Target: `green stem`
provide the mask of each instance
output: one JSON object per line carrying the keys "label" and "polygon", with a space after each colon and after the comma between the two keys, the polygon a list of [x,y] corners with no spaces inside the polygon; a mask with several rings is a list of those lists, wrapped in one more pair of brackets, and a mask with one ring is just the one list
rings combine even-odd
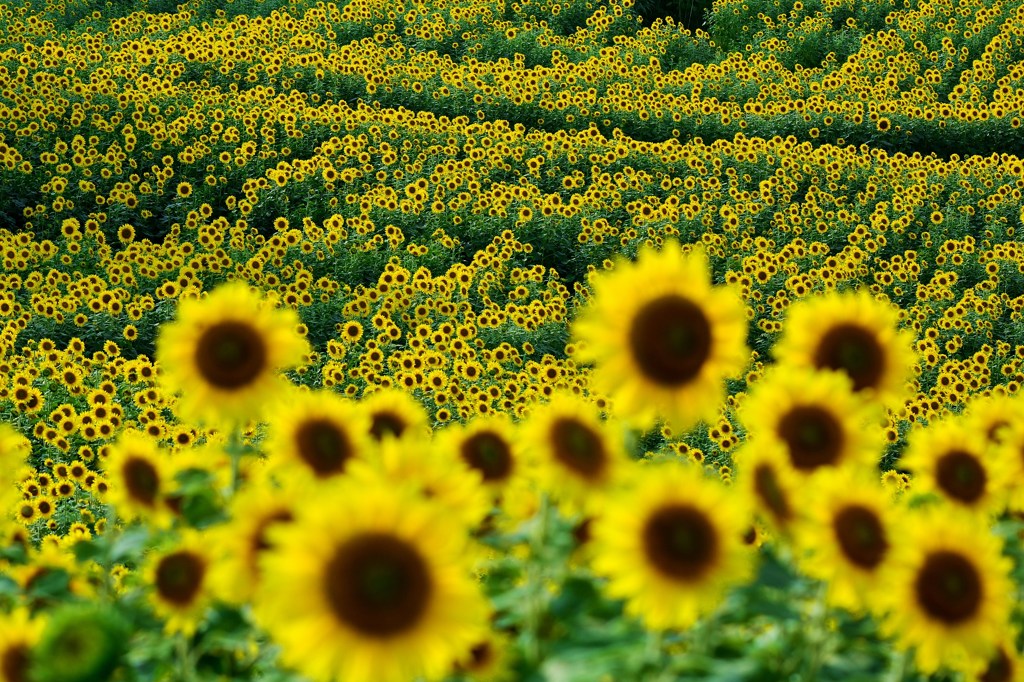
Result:
{"label": "green stem", "polygon": [[828,610],[825,600],[825,594],[827,587],[825,583],[820,583],[811,607],[811,618],[807,632],[806,644],[810,646],[810,655],[807,660],[806,671],[802,679],[810,681],[816,679],[822,662],[822,655],[828,634],[825,628],[825,622]]}
{"label": "green stem", "polygon": [[541,555],[545,548],[550,507],[550,503],[546,494],[542,494],[535,528],[530,540],[530,557],[528,569],[528,579],[530,587],[529,604],[526,624],[530,637],[526,653],[528,662],[534,666],[539,665],[542,657],[542,650],[540,638],[540,624],[545,604],[544,592],[545,586],[544,562]]}
{"label": "green stem", "polygon": [[908,674],[913,654],[911,650],[907,650],[903,652],[893,652],[892,660],[892,664],[885,678],[885,682],[903,682],[908,679]]}
{"label": "green stem", "polygon": [[194,672],[190,655],[188,642],[184,634],[180,633],[177,636],[176,646],[178,662],[180,670],[180,679],[183,682],[192,682],[194,679]]}

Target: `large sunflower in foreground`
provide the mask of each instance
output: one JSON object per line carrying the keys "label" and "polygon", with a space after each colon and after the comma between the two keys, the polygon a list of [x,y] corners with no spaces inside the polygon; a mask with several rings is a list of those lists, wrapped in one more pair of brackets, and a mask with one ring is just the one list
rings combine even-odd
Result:
{"label": "large sunflower in foreground", "polygon": [[805,511],[800,502],[800,492],[807,479],[798,475],[791,465],[787,451],[781,443],[770,439],[757,443],[747,442],[735,453],[734,458],[737,474],[737,489],[744,498],[752,502],[758,516],[768,523],[772,530],[783,535],[789,535],[795,523],[804,517]]}
{"label": "large sunflower in foreground", "polygon": [[897,511],[886,492],[874,477],[847,469],[830,469],[815,479],[814,485],[802,498],[802,506],[808,515],[797,527],[796,537],[800,548],[799,560],[807,574],[827,582],[829,603],[856,612],[863,612],[868,605],[870,592],[879,588],[879,577],[893,554],[895,544],[900,541],[900,525]]}
{"label": "large sunflower in foreground", "polygon": [[144,571],[146,582],[152,586],[151,601],[157,614],[165,618],[165,630],[168,634],[181,633],[188,635],[193,634],[210,604],[212,559],[209,553],[208,537],[196,531],[186,531],[177,545],[169,550],[151,556]]}
{"label": "large sunflower in foreground", "polygon": [[31,618],[28,609],[20,608],[0,618],[0,682],[25,682],[29,680],[32,650],[41,637],[46,622],[41,618]]}
{"label": "large sunflower in foreground", "polygon": [[739,373],[750,358],[746,344],[748,325],[744,303],[732,289],[711,285],[709,263],[701,250],[683,253],[678,243],[668,241],[660,251],[642,250],[636,263],[619,262],[614,271],[593,281],[593,300],[574,323],[573,336],[580,341],[579,359],[594,363],[598,390],[611,398],[619,415],[642,426],[652,425],[659,416],[678,430],[686,430],[700,420],[715,417],[725,396],[725,378]]}
{"label": "large sunflower in foreground", "polygon": [[1006,504],[1010,478],[1014,463],[1004,456],[1005,448],[991,449],[983,433],[976,430],[962,417],[946,419],[912,431],[908,438],[907,450],[899,459],[899,466],[913,472],[913,489],[915,493],[935,493],[962,510],[985,516],[1001,512]]}
{"label": "large sunflower in foreground", "polygon": [[180,415],[195,422],[239,424],[260,418],[267,406],[284,385],[278,371],[300,364],[310,347],[297,330],[300,322],[296,313],[289,309],[273,309],[243,283],[233,282],[220,287],[204,298],[183,300],[179,306],[177,320],[160,328],[155,351],[161,367],[161,379],[168,391],[180,394],[177,404]]}
{"label": "large sunflower in foreground", "polygon": [[321,499],[311,500],[292,524],[275,526],[267,533],[272,548],[262,555],[262,578],[255,602],[255,613],[272,638],[282,646],[282,662],[316,681],[403,682],[422,676],[433,679],[448,673],[454,661],[487,635],[489,611],[465,564],[466,532],[444,509],[401,488],[342,481],[323,485]]}
{"label": "large sunflower in foreground", "polygon": [[592,525],[594,571],[609,578],[607,590],[611,596],[625,599],[628,612],[643,619],[650,629],[684,628],[690,626],[703,614],[716,608],[728,587],[749,577],[752,566],[750,553],[742,540],[750,525],[749,515],[741,497],[704,476],[700,468],[688,465],[652,465],[639,471],[631,485],[610,500]]}
{"label": "large sunflower in foreground", "polygon": [[852,380],[854,391],[864,394],[885,405],[897,405],[905,396],[916,358],[912,345],[914,335],[897,329],[898,314],[892,305],[874,298],[865,291],[840,293],[836,292],[803,300],[793,305],[784,324],[783,335],[772,351],[779,364],[791,367],[808,367],[816,370],[842,372]]}
{"label": "large sunflower in foreground", "polygon": [[772,372],[754,387],[749,398],[741,406],[741,418],[748,431],[751,444],[772,440],[782,445],[793,469],[802,474],[809,474],[821,469],[850,465],[866,470],[877,467],[881,443],[875,436],[878,430],[868,423],[872,414],[864,409],[864,402],[852,392],[849,380],[841,375],[794,368],[790,370],[780,369]]}
{"label": "large sunflower in foreground", "polygon": [[1010,610],[1015,592],[1009,576],[1011,561],[1002,556],[1001,542],[980,519],[945,508],[933,508],[911,515],[902,525],[901,540],[891,562],[877,582],[886,588],[873,591],[872,597],[887,614],[882,631],[896,638],[900,646],[914,649],[917,666],[923,673],[930,674],[942,666],[973,675],[987,665],[997,646],[1008,632]]}

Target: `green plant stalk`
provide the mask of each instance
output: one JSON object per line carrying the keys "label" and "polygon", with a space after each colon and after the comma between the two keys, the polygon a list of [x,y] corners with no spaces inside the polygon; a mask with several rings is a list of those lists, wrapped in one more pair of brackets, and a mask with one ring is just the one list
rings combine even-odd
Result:
{"label": "green plant stalk", "polygon": [[542,494],[535,527],[530,539],[530,556],[528,569],[529,601],[526,626],[529,637],[526,655],[528,662],[533,666],[538,666],[542,658],[542,649],[540,639],[540,623],[545,604],[544,593],[545,587],[544,582],[545,578],[544,563],[540,558],[545,546],[550,510],[550,504],[547,494]]}

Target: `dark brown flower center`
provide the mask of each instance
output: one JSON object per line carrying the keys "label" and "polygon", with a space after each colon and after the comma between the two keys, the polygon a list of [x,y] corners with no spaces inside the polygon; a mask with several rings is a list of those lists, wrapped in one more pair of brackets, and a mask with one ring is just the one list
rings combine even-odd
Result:
{"label": "dark brown flower center", "polygon": [[786,496],[779,484],[775,471],[769,464],[759,464],[753,473],[754,479],[754,490],[763,505],[775,518],[777,522],[784,523],[792,519],[792,509]]}
{"label": "dark brown flower center", "polygon": [[469,663],[468,670],[472,671],[485,669],[493,660],[495,653],[492,645],[488,642],[483,642],[473,647],[470,651],[471,658]]}
{"label": "dark brown flower center", "polygon": [[806,471],[811,471],[821,466],[836,464],[842,451],[844,434],[840,423],[828,410],[817,406],[797,406],[788,411],[780,421],[778,428],[779,435],[787,445],[791,461],[795,468]]}
{"label": "dark brown flower center", "polygon": [[202,333],[196,346],[195,359],[198,369],[204,380],[216,388],[230,391],[248,386],[260,377],[266,369],[268,358],[268,350],[260,333],[250,325],[240,321],[224,321],[213,325]]}
{"label": "dark brown flower center", "polygon": [[1000,646],[995,654],[989,662],[988,666],[979,678],[979,682],[1009,682],[1014,679],[1014,666],[1013,662],[1007,654],[1004,648]]}
{"label": "dark brown flower center", "polygon": [[475,434],[465,440],[461,447],[461,456],[469,466],[481,472],[485,481],[499,481],[505,479],[511,474],[513,463],[511,450],[507,442],[500,436],[491,432],[484,431]]}
{"label": "dark brown flower center", "polygon": [[159,489],[159,473],[152,463],[140,458],[133,457],[126,460],[122,469],[125,485],[129,496],[136,501],[150,507],[154,506]]}
{"label": "dark brown flower center", "polygon": [[915,585],[915,596],[920,607],[930,616],[949,625],[956,625],[974,616],[980,608],[983,596],[981,578],[975,566],[961,554],[950,551],[941,550],[930,553],[918,573]]}
{"label": "dark brown flower center", "polygon": [[881,562],[889,547],[884,527],[875,512],[866,507],[858,505],[849,505],[838,512],[833,519],[833,529],[842,553],[851,563],[866,569],[873,569]]}
{"label": "dark brown flower center", "polygon": [[271,548],[273,545],[267,538],[267,533],[271,526],[280,523],[289,523],[294,520],[294,516],[289,510],[281,509],[265,517],[258,525],[253,535],[253,547],[255,554]]}
{"label": "dark brown flower center", "polygon": [[590,479],[596,479],[602,474],[608,459],[603,440],[588,425],[571,418],[560,418],[555,421],[550,433],[554,449],[555,458],[578,475]]}
{"label": "dark brown flower center", "polygon": [[356,536],[340,547],[326,566],[324,577],[324,589],[333,612],[343,622],[363,634],[376,637],[389,637],[413,628],[419,623],[428,608],[433,587],[428,567],[417,550],[404,541],[387,534],[371,532]]}
{"label": "dark brown flower center", "polygon": [[975,502],[984,495],[987,481],[987,476],[984,468],[976,456],[960,450],[954,450],[940,457],[936,465],[936,478],[938,485],[944,493],[958,501],[968,504]]}
{"label": "dark brown flower center", "polygon": [[372,416],[370,432],[374,439],[378,441],[382,440],[387,434],[399,438],[407,427],[406,421],[400,416],[391,412],[383,411],[374,413]]}
{"label": "dark brown flower center", "polygon": [[155,584],[157,590],[163,599],[177,606],[185,607],[191,605],[201,589],[206,570],[206,564],[202,558],[187,550],[182,550],[168,555],[161,559],[157,566]]}
{"label": "dark brown flower center", "polygon": [[645,378],[661,386],[673,388],[692,381],[700,372],[711,354],[712,329],[709,321],[703,310],[695,303],[683,297],[671,294],[655,299],[643,306],[636,315],[629,330],[628,342],[634,359]]}
{"label": "dark brown flower center", "polygon": [[295,440],[299,456],[314,472],[319,477],[325,477],[343,472],[347,460],[353,456],[351,444],[345,431],[332,421],[325,418],[312,418],[300,424],[295,434]]}
{"label": "dark brown flower center", "polygon": [[682,504],[675,504],[658,509],[647,521],[643,531],[643,546],[648,559],[663,574],[674,579],[687,581],[698,579],[714,566],[719,542],[715,529],[704,512],[694,507]]}
{"label": "dark brown flower center", "polygon": [[5,648],[0,659],[0,670],[3,674],[5,680],[9,682],[29,682],[28,672],[30,661],[30,650],[24,643],[17,643]]}
{"label": "dark brown flower center", "polygon": [[843,371],[852,379],[854,391],[859,391],[868,388],[877,387],[885,371],[885,352],[875,335],[869,330],[853,323],[844,323],[831,328],[822,338],[816,350],[813,361],[817,368]]}

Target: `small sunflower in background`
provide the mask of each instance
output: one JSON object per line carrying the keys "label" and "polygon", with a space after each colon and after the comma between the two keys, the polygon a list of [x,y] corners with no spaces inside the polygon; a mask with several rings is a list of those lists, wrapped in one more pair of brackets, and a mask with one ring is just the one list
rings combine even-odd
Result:
{"label": "small sunflower in background", "polygon": [[1024,662],[1014,643],[1017,638],[1011,634],[998,644],[994,652],[989,658],[986,665],[978,671],[972,679],[976,682],[1024,682]]}
{"label": "small sunflower in background", "polygon": [[174,515],[167,496],[175,487],[174,468],[168,458],[161,453],[157,444],[153,439],[137,431],[124,431],[116,442],[109,446],[108,453],[102,464],[109,483],[106,501],[114,506],[119,517],[127,521],[139,518],[157,527],[171,525]]}
{"label": "small sunflower in background", "polygon": [[585,511],[599,505],[604,495],[618,479],[622,469],[629,461],[622,445],[621,437],[608,422],[602,421],[594,404],[574,394],[558,394],[548,403],[535,407],[525,425],[520,428],[525,445],[536,464],[537,476],[541,486],[552,494],[553,498],[574,507],[578,511]]}
{"label": "small sunflower in background", "polygon": [[421,403],[404,390],[393,388],[387,388],[374,391],[363,395],[360,405],[369,418],[369,435],[375,441],[379,442],[387,437],[401,437],[409,432],[428,436],[430,430],[426,413]]}
{"label": "small sunflower in background", "polygon": [[595,365],[595,377],[599,390],[614,402],[618,415],[642,426],[651,426],[659,417],[682,432],[701,420],[714,419],[725,397],[725,378],[739,373],[750,359],[746,343],[748,328],[745,306],[737,293],[726,287],[712,286],[710,268],[703,250],[684,253],[677,242],[670,241],[659,251],[643,250],[635,263],[620,261],[612,272],[593,279],[594,298],[573,325],[573,337],[579,341],[579,358]]}
{"label": "small sunflower in background", "polygon": [[947,508],[930,508],[908,514],[901,527],[900,542],[889,565],[876,583],[886,588],[872,591],[876,611],[887,613],[882,625],[883,633],[895,637],[900,648],[913,648],[917,668],[927,676],[943,666],[970,675],[980,673],[1009,632],[1009,618],[1015,592],[1009,576],[1012,561],[1002,555],[1002,542],[977,518]]}
{"label": "small sunflower in background", "polygon": [[490,610],[466,566],[467,533],[444,508],[413,494],[407,488],[342,480],[322,486],[319,496],[300,510],[294,523],[272,527],[267,536],[273,547],[261,556],[262,578],[255,602],[256,617],[281,647],[281,661],[316,681],[341,680],[348,682],[402,682],[422,676],[433,679],[445,675],[457,659],[487,635]]}
{"label": "small sunflower in background", "polygon": [[29,679],[33,650],[41,638],[45,625],[45,618],[31,616],[28,608],[18,608],[13,611],[0,617],[0,682],[25,682]]}
{"label": "small sunflower in background", "polygon": [[194,633],[211,601],[211,579],[212,558],[209,553],[209,538],[198,532],[190,530],[183,533],[177,545],[170,549],[151,556],[144,571],[144,581],[152,587],[151,602],[157,614],[165,620],[165,631],[169,634],[182,633],[187,636]]}
{"label": "small sunflower in background", "polygon": [[474,682],[502,682],[515,679],[515,673],[510,667],[511,660],[510,644],[506,635],[491,632],[468,649],[465,654],[459,657],[453,667],[455,672]]}
{"label": "small sunflower in background", "polygon": [[699,467],[673,464],[645,467],[636,473],[633,481],[608,501],[603,512],[592,522],[593,570],[608,578],[607,592],[612,597],[625,599],[627,612],[642,619],[649,629],[688,628],[701,616],[717,608],[727,589],[749,577],[752,570],[751,553],[742,540],[750,527],[751,519],[743,499],[720,484],[705,477]]}
{"label": "small sunflower in background", "polygon": [[891,406],[900,403],[908,392],[907,385],[917,360],[912,346],[914,339],[911,333],[897,329],[898,313],[890,304],[876,299],[865,291],[843,293],[837,292],[802,300],[792,306],[783,328],[783,335],[772,351],[779,364],[788,367],[806,367],[821,371],[836,371],[847,375],[852,380],[854,392],[863,394],[884,405]]}
{"label": "small sunflower in background", "polygon": [[803,517],[804,511],[800,499],[802,488],[806,483],[806,478],[797,475],[789,461],[789,456],[781,442],[767,440],[759,443],[746,442],[735,454],[733,460],[735,464],[737,488],[743,498],[752,502],[756,513],[775,533],[785,536],[790,534],[795,523]]}
{"label": "small sunflower in background", "polygon": [[181,417],[199,423],[239,425],[261,418],[269,404],[285,384],[279,371],[300,364],[309,348],[304,338],[298,334],[299,318],[291,309],[272,309],[244,283],[233,282],[220,287],[204,298],[180,301],[177,320],[161,328],[155,350],[161,367],[160,379],[169,393],[179,393],[177,404]]}
{"label": "small sunflower in background", "polygon": [[269,418],[267,442],[265,448],[271,467],[285,476],[303,474],[320,480],[343,474],[351,462],[366,455],[370,446],[368,435],[370,421],[366,411],[358,405],[328,390],[313,391],[291,390]]}
{"label": "small sunflower in background", "polygon": [[807,513],[794,534],[799,548],[798,559],[806,574],[827,583],[829,603],[856,613],[863,613],[870,604],[870,593],[878,588],[878,581],[901,536],[900,517],[888,494],[875,479],[849,469],[834,469],[822,473],[802,496],[802,507]]}
{"label": "small sunflower in background", "polygon": [[853,393],[849,379],[841,374],[816,372],[803,368],[777,368],[755,385],[740,409],[740,417],[748,431],[751,444],[773,439],[783,446],[793,469],[800,474],[810,474],[822,469],[849,465],[863,470],[873,470],[881,453],[881,441],[876,437],[877,429],[870,428],[871,411],[865,408],[865,402]]}
{"label": "small sunflower in background", "polygon": [[913,474],[914,494],[934,493],[961,510],[987,517],[1002,512],[1006,505],[1011,473],[1014,463],[1004,456],[1005,449],[991,450],[983,433],[972,428],[964,418],[952,417],[915,430],[909,434],[907,448],[898,462],[900,468],[909,470]]}

